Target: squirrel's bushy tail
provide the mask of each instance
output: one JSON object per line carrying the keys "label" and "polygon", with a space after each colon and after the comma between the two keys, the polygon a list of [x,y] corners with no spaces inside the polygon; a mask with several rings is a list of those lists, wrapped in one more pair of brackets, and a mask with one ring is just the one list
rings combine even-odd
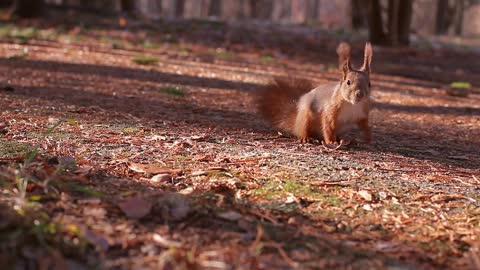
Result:
{"label": "squirrel's bushy tail", "polygon": [[313,89],[313,84],[309,81],[304,79],[284,78],[276,77],[260,91],[257,101],[258,110],[262,116],[274,126],[281,130],[291,132],[294,126],[297,112],[297,102],[302,95]]}

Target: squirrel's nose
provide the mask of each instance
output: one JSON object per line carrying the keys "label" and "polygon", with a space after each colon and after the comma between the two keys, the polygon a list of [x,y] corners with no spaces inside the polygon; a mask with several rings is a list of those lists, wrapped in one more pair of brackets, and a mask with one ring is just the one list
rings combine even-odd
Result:
{"label": "squirrel's nose", "polygon": [[359,99],[363,97],[363,95],[361,91],[357,91],[355,94],[355,97]]}

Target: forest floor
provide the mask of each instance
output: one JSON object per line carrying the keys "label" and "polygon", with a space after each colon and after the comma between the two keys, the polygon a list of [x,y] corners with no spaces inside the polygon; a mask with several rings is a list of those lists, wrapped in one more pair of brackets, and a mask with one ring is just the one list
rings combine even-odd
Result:
{"label": "forest floor", "polygon": [[[317,83],[338,80],[335,46],[346,34],[275,26],[235,25],[199,21],[166,23],[131,22],[99,21],[92,23],[71,17],[71,22],[31,21],[4,22],[0,29],[0,263],[15,269],[137,269],[480,269],[480,66],[477,53],[459,45],[429,46],[391,49],[374,46],[372,86],[372,95],[375,105],[371,113],[373,144],[354,143],[336,151],[328,150],[317,143],[301,144],[295,139],[274,130],[259,118],[255,111],[255,92],[274,75],[288,75],[311,79]],[[353,39],[353,64],[361,64],[363,41]]]}

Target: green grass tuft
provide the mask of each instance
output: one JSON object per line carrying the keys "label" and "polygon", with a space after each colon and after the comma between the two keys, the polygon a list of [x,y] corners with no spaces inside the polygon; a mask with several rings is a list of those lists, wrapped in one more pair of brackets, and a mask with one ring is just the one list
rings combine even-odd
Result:
{"label": "green grass tuft", "polygon": [[291,193],[301,195],[309,195],[314,193],[310,188],[309,186],[304,183],[290,179],[286,179],[283,186],[284,190]]}
{"label": "green grass tuft", "polygon": [[61,186],[66,186],[67,188],[68,189],[75,192],[81,193],[87,196],[99,198],[106,198],[109,196],[108,195],[102,192],[95,190],[89,188],[78,184],[72,183],[55,183]]}
{"label": "green grass tuft", "polygon": [[117,42],[113,42],[115,43],[112,43],[112,49],[124,49],[124,46],[121,44]]}
{"label": "green grass tuft", "polygon": [[166,87],[161,87],[159,90],[159,92],[172,96],[177,97],[184,97],[185,95],[184,89],[181,88],[177,86],[164,86]]}
{"label": "green grass tuft", "polygon": [[1,139],[0,142],[0,157],[5,158],[13,158],[20,157],[24,156],[28,152],[29,146],[25,144],[18,143],[13,141]]}
{"label": "green grass tuft", "polygon": [[11,32],[10,30],[9,37],[25,40],[31,39],[37,37],[38,33],[38,31],[37,29],[32,27],[27,27],[29,28],[13,28]]}
{"label": "green grass tuft", "polygon": [[276,60],[273,56],[269,55],[263,55],[260,59],[260,61],[266,64],[270,64],[276,62]]}
{"label": "green grass tuft", "polygon": [[217,52],[216,56],[221,59],[226,60],[232,60],[236,59],[236,56],[234,54],[227,52]]}
{"label": "green grass tuft", "polygon": [[148,48],[152,49],[160,47],[158,46],[160,45],[156,43],[149,40],[144,40],[142,44],[142,45],[144,48]]}
{"label": "green grass tuft", "polygon": [[159,59],[158,58],[153,56],[139,55],[140,56],[136,56],[133,60],[136,64],[143,65],[154,65],[158,63],[159,61]]}
{"label": "green grass tuft", "polygon": [[110,38],[108,37],[102,36],[101,38],[100,36],[99,42],[102,43],[107,44],[105,43],[110,43]]}
{"label": "green grass tuft", "polygon": [[0,29],[0,37],[5,37],[9,36],[13,28],[11,25],[4,25],[6,26],[1,26]]}
{"label": "green grass tuft", "polygon": [[449,85],[454,88],[469,89],[472,87],[471,83],[467,82],[453,82]]}

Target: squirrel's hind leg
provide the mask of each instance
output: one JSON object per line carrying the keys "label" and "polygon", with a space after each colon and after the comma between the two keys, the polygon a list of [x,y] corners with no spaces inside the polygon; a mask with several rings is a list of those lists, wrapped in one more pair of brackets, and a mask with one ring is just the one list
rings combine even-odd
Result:
{"label": "squirrel's hind leg", "polygon": [[305,143],[309,141],[311,133],[313,121],[313,113],[310,108],[299,108],[296,117],[293,129],[293,134],[298,137],[301,143]]}
{"label": "squirrel's hind leg", "polygon": [[369,125],[368,118],[365,118],[357,122],[358,127],[363,131],[364,139],[367,144],[370,144],[371,142],[371,129]]}

